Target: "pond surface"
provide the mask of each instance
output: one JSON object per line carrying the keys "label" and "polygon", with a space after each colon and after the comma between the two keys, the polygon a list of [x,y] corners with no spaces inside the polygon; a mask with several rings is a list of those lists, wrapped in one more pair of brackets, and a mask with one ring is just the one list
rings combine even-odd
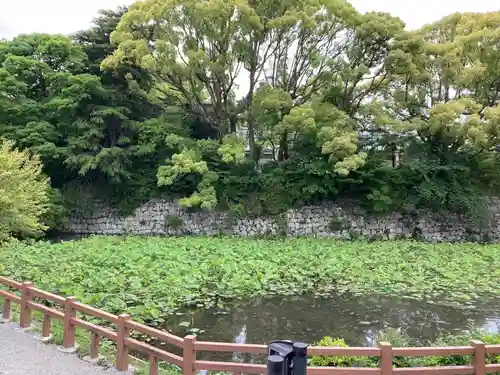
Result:
{"label": "pond surface", "polygon": [[291,299],[271,298],[228,304],[225,308],[192,312],[169,319],[169,330],[183,336],[189,329],[185,327],[189,322],[190,328],[195,328],[200,340],[204,340],[260,344],[279,339],[288,339],[313,343],[325,336],[343,337],[350,346],[371,346],[379,331],[389,328],[400,329],[421,343],[435,341],[438,336],[455,333],[471,328],[477,328],[493,333],[500,332],[500,302],[465,308],[460,308],[425,302],[384,297],[364,297],[343,295],[327,299],[314,298],[305,296]]}

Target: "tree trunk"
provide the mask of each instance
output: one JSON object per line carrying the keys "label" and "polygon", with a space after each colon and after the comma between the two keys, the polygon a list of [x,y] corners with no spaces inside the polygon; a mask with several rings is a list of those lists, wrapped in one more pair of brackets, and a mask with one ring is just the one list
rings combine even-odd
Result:
{"label": "tree trunk", "polygon": [[255,86],[255,78],[256,72],[254,67],[250,72],[250,85],[249,90],[247,96],[247,114],[248,112],[247,121],[248,139],[250,158],[252,162],[257,163],[261,157],[257,151],[255,137],[255,122],[254,117],[252,111],[253,97]]}
{"label": "tree trunk", "polygon": [[285,131],[281,136],[280,139],[278,157],[278,161],[283,161],[288,159],[289,157],[288,137],[288,132]]}

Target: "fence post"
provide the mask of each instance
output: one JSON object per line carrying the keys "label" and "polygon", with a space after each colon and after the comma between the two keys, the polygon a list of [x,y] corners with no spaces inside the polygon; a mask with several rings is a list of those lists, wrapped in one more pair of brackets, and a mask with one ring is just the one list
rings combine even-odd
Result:
{"label": "fence post", "polygon": [[11,300],[7,298],[4,297],[3,306],[2,318],[0,322],[5,323],[10,321],[11,319]]}
{"label": "fence post", "polygon": [[129,349],[125,341],[129,336],[129,330],[126,323],[131,318],[129,314],[122,314],[118,316],[117,327],[117,343],[116,364],[116,368],[120,371],[128,371],[129,367]]}
{"label": "fence post", "polygon": [[73,305],[77,298],[72,296],[66,298],[64,305],[64,323],[63,346],[66,352],[72,352],[76,349],[75,340],[75,334],[76,332],[75,327],[71,321],[72,319],[76,317],[76,311]]}
{"label": "fence post", "polygon": [[20,320],[19,318],[21,328],[26,329],[31,326],[32,318],[31,309],[28,304],[28,303],[32,298],[31,288],[33,287],[33,282],[22,282],[22,293],[20,307]]}
{"label": "fence post", "polygon": [[472,357],[472,364],[474,367],[474,375],[484,375],[486,370],[485,361],[486,352],[485,343],[481,341],[477,340],[472,340],[471,344],[474,348],[474,353]]}
{"label": "fence post", "polygon": [[149,359],[149,375],[158,375],[158,361],[156,357],[152,356],[150,356]]}
{"label": "fence post", "polygon": [[392,345],[386,342],[382,342],[378,344],[380,349],[381,349],[380,364],[382,375],[392,375],[393,369],[393,360]]}
{"label": "fence post", "polygon": [[196,335],[189,335],[184,337],[183,356],[183,375],[194,375],[195,371],[194,366],[196,359],[196,353],[195,349]]}
{"label": "fence post", "polygon": [[45,342],[49,341],[51,338],[52,337],[51,332],[51,325],[52,327],[51,316],[46,314],[45,314],[43,319],[42,330],[42,335],[41,340]]}
{"label": "fence post", "polygon": [[100,337],[97,333],[93,332],[91,332],[91,341],[90,358],[91,360],[95,360],[99,358]]}

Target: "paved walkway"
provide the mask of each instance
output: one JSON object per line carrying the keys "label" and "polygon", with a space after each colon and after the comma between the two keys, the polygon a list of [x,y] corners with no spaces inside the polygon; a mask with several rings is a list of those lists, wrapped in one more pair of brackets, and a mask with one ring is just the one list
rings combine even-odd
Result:
{"label": "paved walkway", "polygon": [[74,354],[67,354],[60,352],[56,345],[47,345],[42,343],[35,337],[35,333],[31,332],[24,332],[18,329],[16,324],[6,323],[8,324],[0,324],[0,375],[131,375],[130,373],[124,372],[119,372],[114,368],[106,368],[90,364],[80,359]]}

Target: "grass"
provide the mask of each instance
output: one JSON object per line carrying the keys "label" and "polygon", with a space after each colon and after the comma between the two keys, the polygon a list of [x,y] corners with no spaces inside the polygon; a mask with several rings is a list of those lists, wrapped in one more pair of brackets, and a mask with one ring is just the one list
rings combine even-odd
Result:
{"label": "grass", "polygon": [[476,299],[500,297],[500,246],[471,244],[429,244],[406,241],[382,242],[348,242],[314,239],[258,240],[231,238],[186,237],[172,238],[144,237],[95,237],[56,244],[44,243],[27,244],[15,243],[0,248],[0,262],[4,267],[4,274],[16,280],[31,280],[40,288],[65,295],[75,295],[79,300],[115,314],[127,312],[132,314],[134,319],[161,326],[174,311],[187,306],[211,306],[226,300],[268,295],[297,295],[305,293],[324,295],[347,292],[362,293],[377,293],[459,304],[473,304]]}

